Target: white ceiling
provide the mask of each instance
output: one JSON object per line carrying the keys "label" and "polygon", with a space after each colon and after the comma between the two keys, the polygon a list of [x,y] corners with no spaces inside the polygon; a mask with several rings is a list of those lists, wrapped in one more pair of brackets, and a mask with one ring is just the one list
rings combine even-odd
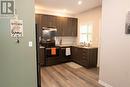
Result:
{"label": "white ceiling", "polygon": [[[35,0],[35,9],[37,10],[41,10],[45,12],[47,12],[54,13],[54,12],[71,15],[76,15],[86,11],[93,8],[97,7],[101,5],[101,0]],[[80,5],[78,5],[78,1],[82,1],[82,4]]]}

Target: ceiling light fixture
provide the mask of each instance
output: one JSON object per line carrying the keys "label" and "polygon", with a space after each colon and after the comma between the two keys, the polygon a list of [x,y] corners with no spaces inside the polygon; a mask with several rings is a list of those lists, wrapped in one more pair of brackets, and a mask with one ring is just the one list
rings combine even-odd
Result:
{"label": "ceiling light fixture", "polygon": [[78,1],[78,5],[81,5],[82,3],[82,1],[80,0]]}

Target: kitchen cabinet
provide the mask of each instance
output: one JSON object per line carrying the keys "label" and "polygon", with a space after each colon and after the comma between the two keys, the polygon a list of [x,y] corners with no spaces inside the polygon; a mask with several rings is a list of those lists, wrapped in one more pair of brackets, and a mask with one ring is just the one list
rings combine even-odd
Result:
{"label": "kitchen cabinet", "polygon": [[71,55],[72,60],[78,63],[81,63],[79,62],[82,52],[80,51],[82,50],[76,47],[72,47],[72,57]]}
{"label": "kitchen cabinet", "polygon": [[78,19],[76,18],[68,18],[68,22],[66,23],[68,23],[67,27],[68,25],[67,33],[68,31],[67,35],[70,36],[77,36],[77,29],[78,25],[77,27],[78,21]]}
{"label": "kitchen cabinet", "polygon": [[57,36],[77,36],[77,25],[78,19],[77,18],[65,17],[56,16],[50,15],[40,14],[36,14],[36,23],[40,25],[39,26],[42,30],[43,25],[45,27],[52,27],[57,28]]}
{"label": "kitchen cabinet", "polygon": [[98,48],[84,48],[76,47],[72,47],[72,57],[71,55],[72,61],[73,61],[87,68],[90,68],[98,66],[97,65],[97,58]]}
{"label": "kitchen cabinet", "polygon": [[42,26],[45,27],[54,27],[55,29],[56,25],[56,17],[51,15],[52,16],[48,15],[42,15]]}
{"label": "kitchen cabinet", "polygon": [[[77,36],[77,21],[78,21],[77,18],[69,18],[69,17],[57,17],[58,20],[57,20],[57,24],[60,24],[57,26],[57,32],[59,32],[57,35],[57,36]],[[59,31],[60,31],[60,32]]]}
{"label": "kitchen cabinet", "polygon": [[44,66],[45,64],[45,49],[46,48],[43,47],[39,48],[39,62],[41,66]]}
{"label": "kitchen cabinet", "polygon": [[41,36],[42,28],[42,15],[38,14],[36,15],[35,16],[35,21],[37,28],[37,32],[39,38]]}
{"label": "kitchen cabinet", "polygon": [[55,17],[57,18],[56,23],[57,32],[57,36],[65,36],[66,34],[65,28],[66,30],[67,28],[67,19],[64,17]]}

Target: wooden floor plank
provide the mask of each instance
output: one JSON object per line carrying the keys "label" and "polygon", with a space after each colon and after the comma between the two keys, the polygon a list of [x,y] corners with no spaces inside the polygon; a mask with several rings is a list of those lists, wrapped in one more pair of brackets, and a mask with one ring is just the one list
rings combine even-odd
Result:
{"label": "wooden floor plank", "polygon": [[[53,77],[49,74],[50,72],[48,74],[48,71],[47,70],[48,68],[42,68],[42,70],[41,70],[41,79],[43,79],[41,80],[41,85],[42,85],[42,87],[61,87],[56,80],[53,79]],[[45,82],[43,83],[42,80]],[[52,83],[50,84],[50,83]],[[46,84],[44,85],[44,84]],[[46,86],[45,85],[46,85]]]}
{"label": "wooden floor plank", "polygon": [[[85,71],[83,72],[82,70],[85,69],[85,68],[82,67],[82,68],[80,68],[76,70],[73,69],[65,65],[63,65],[67,69],[72,72],[72,73],[75,74],[75,76],[76,76],[80,78],[80,80],[82,80],[85,81],[88,84],[94,87],[102,87],[98,84],[97,80],[95,79],[96,77],[95,78],[91,78],[95,76],[90,71]],[[90,73],[92,74],[91,76]],[[92,76],[93,75],[93,76]]]}
{"label": "wooden floor plank", "polygon": [[61,65],[57,65],[46,67],[42,67],[41,70],[41,87],[104,87],[99,84],[98,83],[98,69],[96,68],[91,69],[87,69],[83,67],[77,68],[76,69],[71,67],[66,64],[59,64]]}

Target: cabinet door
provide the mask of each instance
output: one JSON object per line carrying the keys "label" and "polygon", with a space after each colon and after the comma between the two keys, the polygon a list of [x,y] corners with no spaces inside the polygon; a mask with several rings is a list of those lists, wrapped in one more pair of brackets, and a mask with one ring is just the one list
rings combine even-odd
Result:
{"label": "cabinet door", "polygon": [[56,16],[49,15],[48,18],[48,27],[51,27],[56,28]]}
{"label": "cabinet door", "polygon": [[41,32],[42,26],[42,15],[40,14],[36,14],[35,17],[36,22],[37,26],[37,31],[38,37],[41,36],[42,30]]}
{"label": "cabinet door", "polygon": [[35,16],[35,20],[36,24],[39,24],[40,22],[40,17],[39,19],[40,15],[36,14]]}
{"label": "cabinet door", "polygon": [[68,35],[67,22],[67,18],[65,17],[61,17],[60,21],[62,32],[62,36],[68,36]]}
{"label": "cabinet door", "polygon": [[72,60],[80,64],[81,59],[82,55],[82,50],[81,49],[76,47],[72,47]]}
{"label": "cabinet door", "polygon": [[43,65],[41,66],[45,65],[45,59],[44,48],[39,48],[39,59],[40,65]]}
{"label": "cabinet door", "polygon": [[72,33],[73,29],[73,18],[68,18],[67,21],[67,34],[68,36],[72,36],[73,32]]}
{"label": "cabinet door", "polygon": [[61,17],[56,17],[56,24],[57,32],[57,36],[62,36],[63,32],[62,24]]}
{"label": "cabinet door", "polygon": [[49,16],[47,15],[42,15],[42,27],[48,27],[49,25]]}
{"label": "cabinet door", "polygon": [[56,16],[48,15],[42,15],[42,26],[47,27],[56,27]]}
{"label": "cabinet door", "polygon": [[57,25],[56,23],[57,27],[56,25],[57,29],[57,34],[58,32],[57,36],[77,36],[77,19],[75,18],[61,17],[57,17],[57,21],[56,19],[57,23],[56,21]]}
{"label": "cabinet door", "polygon": [[94,49],[90,49],[89,52],[89,67],[96,67],[97,65],[97,61],[98,49],[96,48]]}
{"label": "cabinet door", "polygon": [[77,47],[72,47],[72,53],[71,57],[73,61],[76,59],[77,55],[78,49],[75,48]]}
{"label": "cabinet door", "polygon": [[67,36],[77,36],[77,18],[68,18],[67,25]]}
{"label": "cabinet door", "polygon": [[72,31],[72,36],[77,36],[78,23],[78,19],[76,18],[72,18],[72,26],[71,24],[72,28],[71,31],[72,29],[71,33]]}

